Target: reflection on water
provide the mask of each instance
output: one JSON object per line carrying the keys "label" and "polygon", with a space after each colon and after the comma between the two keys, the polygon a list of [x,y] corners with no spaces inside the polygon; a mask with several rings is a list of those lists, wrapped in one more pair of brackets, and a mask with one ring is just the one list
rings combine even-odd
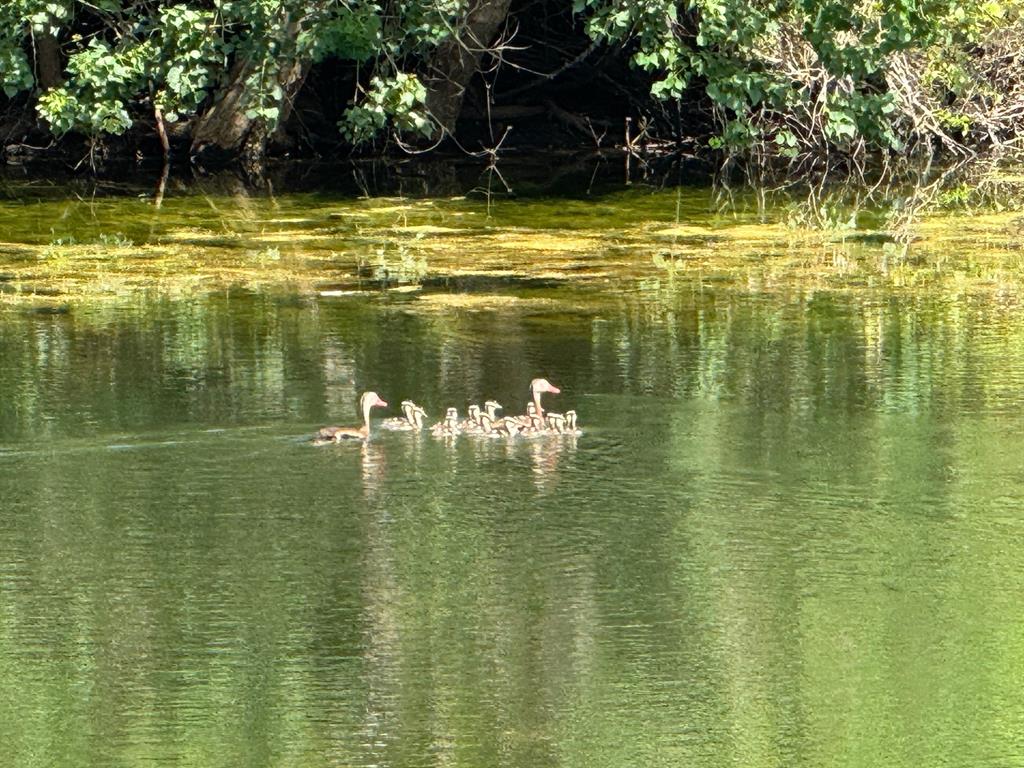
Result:
{"label": "reflection on water", "polygon": [[364,441],[359,445],[360,455],[361,479],[366,499],[373,499],[379,489],[381,481],[387,470],[387,464],[386,453],[375,444],[369,441]]}
{"label": "reflection on water", "polygon": [[[1021,763],[1019,670],[1022,659],[1023,452],[1024,319],[990,299],[800,294],[769,297],[649,284],[608,297],[516,304],[439,314],[388,298],[303,301],[240,294],[52,316],[9,313],[0,318],[0,687],[0,736],[8,765],[474,765],[999,765]],[[552,407],[578,409],[586,434],[555,439],[492,440],[378,432],[365,444],[312,447],[304,440],[321,424],[354,418],[357,393],[371,387],[393,402],[412,396],[433,415],[491,396],[520,412],[536,374],[563,387]]]}

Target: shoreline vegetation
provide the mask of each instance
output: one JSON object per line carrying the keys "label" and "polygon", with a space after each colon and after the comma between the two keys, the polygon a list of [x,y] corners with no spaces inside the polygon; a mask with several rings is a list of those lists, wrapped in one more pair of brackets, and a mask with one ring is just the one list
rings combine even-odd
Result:
{"label": "shoreline vegetation", "polygon": [[1018,152],[1024,142],[1024,3],[1019,0],[898,0],[881,4],[844,4],[823,0],[757,2],[648,0],[407,0],[397,3],[375,0],[190,0],[176,3],[61,0],[9,0],[0,6],[0,159],[15,164],[40,156],[57,157],[78,170],[99,170],[115,159],[178,160],[201,170],[229,163],[260,180],[268,157],[312,158],[417,154],[439,150],[493,161],[501,153],[586,147],[624,150],[629,156],[722,157],[789,163],[792,174],[822,163],[863,171],[873,162],[926,161]]}
{"label": "shoreline vegetation", "polygon": [[[180,297],[234,290],[270,291],[330,300],[361,296],[398,298],[421,310],[444,307],[471,310],[490,306],[547,301],[550,289],[569,286],[580,300],[603,300],[625,291],[649,291],[668,285],[695,290],[726,288],[739,292],[900,291],[984,294],[1015,303],[1024,295],[1024,218],[1019,211],[1024,177],[1018,169],[967,166],[898,186],[828,183],[816,187],[737,184],[662,188],[641,184],[602,189],[589,196],[563,197],[537,190],[516,198],[476,185],[469,195],[389,194],[384,190],[362,197],[303,192],[273,194],[232,183],[171,184],[172,192],[160,196],[125,185],[93,195],[40,181],[4,181],[0,206],[0,307],[61,312],[87,304],[129,302],[141,295]],[[516,183],[514,166],[505,174]]]}

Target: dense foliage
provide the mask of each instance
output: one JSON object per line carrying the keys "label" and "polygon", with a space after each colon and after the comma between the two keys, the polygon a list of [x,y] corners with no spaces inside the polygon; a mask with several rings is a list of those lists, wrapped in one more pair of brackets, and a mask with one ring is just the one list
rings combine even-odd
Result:
{"label": "dense foliage", "polygon": [[686,5],[667,0],[577,0],[577,8],[588,11],[588,32],[601,40],[635,39],[634,63],[658,75],[652,91],[665,98],[682,98],[686,86],[697,78],[716,109],[723,132],[714,143],[732,148],[755,148],[770,138],[782,153],[795,154],[801,149],[870,147],[900,150],[908,143],[938,139],[954,151],[981,137],[998,142],[1019,130],[1024,72],[1016,55],[1024,38],[1020,4],[955,0],[888,0],[884,2],[843,3],[832,0],[691,0]]}
{"label": "dense foliage", "polygon": [[[531,14],[538,6],[568,8],[568,0],[538,0],[517,5],[505,0],[90,0],[6,0],[0,7],[0,83],[10,105],[29,103],[54,137],[75,131],[92,139],[168,125],[176,140],[218,144],[233,151],[255,130],[261,141],[291,119],[295,101],[313,71],[346,72],[347,93],[337,95],[337,139],[354,145],[384,134],[436,137],[455,124],[430,112],[431,93],[440,83],[456,81],[458,100],[487,48],[498,65],[528,61],[531,45],[507,44],[517,14]],[[981,145],[1012,145],[1024,132],[1024,25],[1021,0],[893,0],[853,3],[813,0],[573,0],[571,12],[577,36],[626,53],[634,68],[647,74],[646,93],[635,93],[635,109],[640,112],[645,98],[678,103],[682,111],[703,114],[711,146],[735,151],[776,153],[898,151],[909,146],[967,152]],[[488,10],[509,22],[496,34],[481,34],[472,20]],[[589,110],[599,114],[608,94],[595,90]]]}
{"label": "dense foliage", "polygon": [[370,78],[359,82],[358,91],[340,129],[355,142],[382,130],[390,117],[399,130],[430,133],[423,107],[425,92],[415,77],[400,70],[406,58],[435,45],[457,21],[461,0],[407,1],[386,9],[371,0],[222,0],[174,4],[125,0],[97,0],[93,2],[14,0],[0,8],[0,56],[3,88],[9,97],[37,86],[31,57],[37,39],[50,34],[61,40],[63,83],[37,91],[37,110],[56,136],[75,130],[93,137],[123,133],[140,117],[155,109],[170,123],[195,117],[237,72],[244,74],[240,82],[244,95],[240,108],[248,119],[259,119],[273,131],[287,106],[285,72],[308,66],[332,57],[356,66],[369,64]]}

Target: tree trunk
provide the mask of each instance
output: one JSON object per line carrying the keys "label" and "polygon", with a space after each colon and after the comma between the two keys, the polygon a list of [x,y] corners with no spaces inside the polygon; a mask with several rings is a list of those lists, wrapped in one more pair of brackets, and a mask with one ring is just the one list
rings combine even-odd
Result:
{"label": "tree trunk", "polygon": [[236,153],[252,129],[255,120],[246,116],[245,89],[245,81],[252,74],[253,66],[249,61],[241,61],[236,63],[229,74],[228,82],[219,92],[210,108],[200,116],[194,128],[191,152],[193,156],[200,155],[212,148],[230,154]]}
{"label": "tree trunk", "polygon": [[[211,152],[233,157],[243,154],[247,168],[262,165],[268,131],[266,121],[260,117],[249,117],[246,113],[249,105],[245,82],[264,64],[246,60],[235,64],[229,75],[228,81],[215,98],[213,105],[199,117],[193,130],[191,152],[193,158]],[[298,59],[292,59],[280,66],[277,76],[282,95],[278,105],[277,126],[282,126],[289,118],[294,97],[303,84],[309,63]]]}
{"label": "tree trunk", "polygon": [[39,86],[43,91],[59,86],[63,83],[62,64],[59,44],[55,36],[51,31],[34,36],[34,41],[36,52],[36,79]]}
{"label": "tree trunk", "polygon": [[461,111],[465,90],[473,76],[478,71],[483,55],[492,43],[508,15],[511,0],[474,0],[462,26],[458,27],[458,35],[446,41],[436,50],[429,63],[430,71],[427,77],[427,105],[433,116],[447,132],[454,135],[456,121]]}

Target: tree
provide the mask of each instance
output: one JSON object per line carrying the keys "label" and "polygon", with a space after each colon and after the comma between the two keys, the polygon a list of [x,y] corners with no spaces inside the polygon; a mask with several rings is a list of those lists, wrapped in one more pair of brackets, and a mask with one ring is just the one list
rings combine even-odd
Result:
{"label": "tree", "polygon": [[[530,0],[90,0],[8,0],[0,6],[0,84],[9,99],[29,100],[55,136],[76,132],[96,143],[131,130],[156,131],[166,154],[173,140],[193,154],[245,155],[257,167],[270,139],[281,136],[311,78],[328,71],[343,72],[343,106],[320,111],[335,114],[339,140],[353,146],[386,134],[436,139],[455,132],[468,87],[489,54],[500,64],[529,55],[518,42],[505,47],[516,14],[571,7],[587,51],[585,35],[608,50],[626,51],[654,96],[687,112],[706,108],[707,124],[716,126],[712,146],[731,152],[786,154],[838,152],[855,158],[869,151],[940,148],[963,154],[984,146],[1005,146],[1024,139],[1023,0],[889,0],[848,4],[832,0]],[[611,97],[599,89],[588,95],[594,110],[606,107]],[[565,67],[575,60],[565,51]]]}
{"label": "tree", "polygon": [[1024,66],[1011,51],[1021,49],[1024,37],[1020,2],[980,2],[976,0],[891,0],[846,4],[835,0],[690,0],[685,4],[667,0],[576,0],[577,9],[587,14],[588,31],[595,39],[634,46],[633,62],[659,77],[652,90],[659,98],[680,99],[687,84],[699,81],[712,105],[721,131],[714,145],[733,151],[763,150],[767,139],[777,152],[793,155],[806,150],[856,153],[867,148],[899,150],[911,143],[931,148],[936,142],[958,153],[985,140],[998,143],[1024,134]]}

